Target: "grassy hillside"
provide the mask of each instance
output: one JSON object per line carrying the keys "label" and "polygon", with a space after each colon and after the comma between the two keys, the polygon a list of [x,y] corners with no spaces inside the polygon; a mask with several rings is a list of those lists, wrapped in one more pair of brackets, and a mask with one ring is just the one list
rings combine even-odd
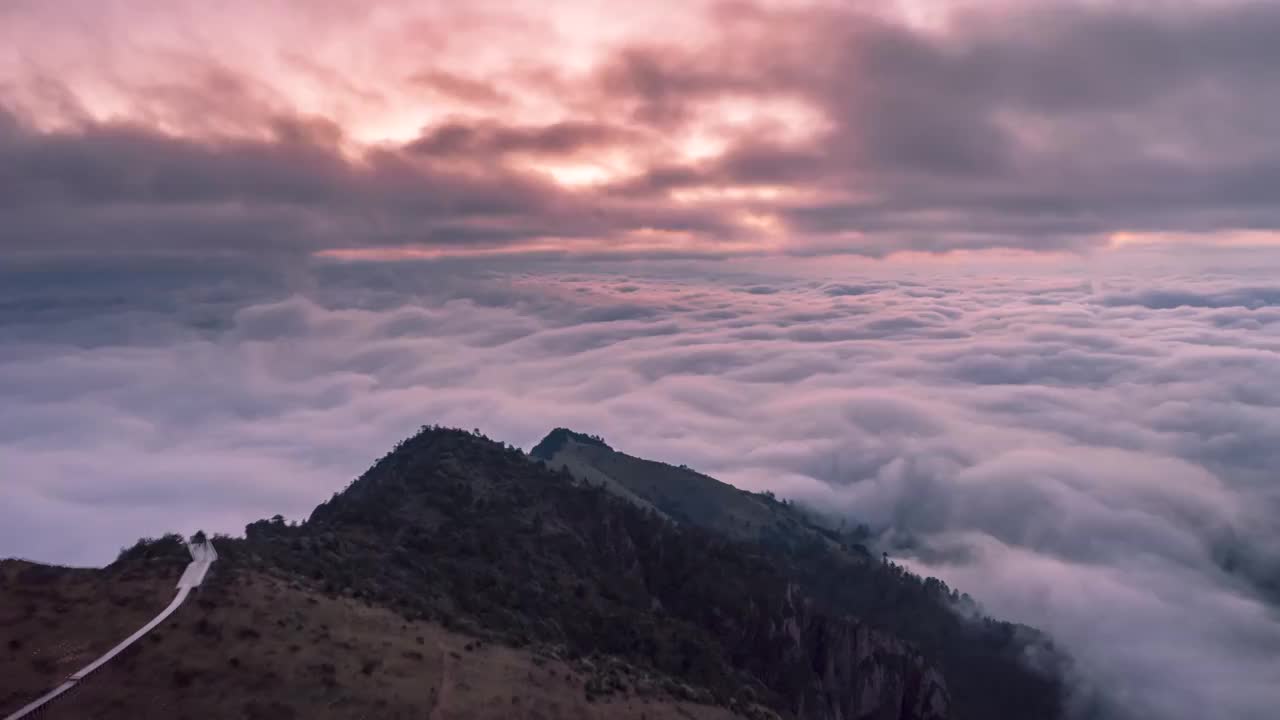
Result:
{"label": "grassy hillside", "polygon": [[[383,607],[314,591],[296,582],[253,571],[218,566],[216,572],[194,598],[169,621],[41,715],[53,719],[240,718],[282,720],[305,718],[422,718],[492,720],[512,718],[579,718],[583,720],[729,720],[730,711],[676,697],[628,666],[591,659],[567,660],[545,650],[504,646],[445,629],[437,623],[409,620]],[[104,572],[44,567],[5,561],[0,564],[0,637],[19,645],[0,650],[0,713],[15,709],[123,638],[167,602],[181,566],[140,566],[129,561],[123,580],[119,567]],[[36,622],[20,620],[27,604],[36,605]]]}

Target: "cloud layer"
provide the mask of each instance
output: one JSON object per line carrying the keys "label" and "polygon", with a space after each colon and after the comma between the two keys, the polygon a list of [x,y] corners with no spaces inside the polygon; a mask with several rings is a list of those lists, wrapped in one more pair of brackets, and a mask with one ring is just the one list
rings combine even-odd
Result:
{"label": "cloud layer", "polygon": [[1274,710],[1280,563],[1275,467],[1279,466],[1280,295],[1274,255],[1220,256],[1218,272],[1185,273],[1186,258],[1141,249],[1108,257],[1105,266],[1020,263],[982,269],[942,261],[810,266],[662,263],[546,265],[430,263],[261,267],[112,264],[6,270],[0,326],[0,553],[62,562],[103,563],[138,535],[197,529],[237,532],[246,521],[278,512],[298,518],[420,424],[436,422],[475,428],[526,448],[560,424],[599,434],[629,453],[688,464],[745,487],[774,489],[871,524],[894,555],[975,595],[995,614],[1043,626],[1078,656],[1088,682],[1130,717],[1261,719]]}
{"label": "cloud layer", "polygon": [[0,18],[0,137],[0,247],[24,254],[311,254],[381,258],[469,254],[688,255],[888,253],[1002,247],[1045,251],[1094,247],[1123,234],[1258,232],[1270,243],[1280,222],[1280,150],[1276,130],[1280,5],[1239,1],[1168,3],[1001,2],[881,3],[701,3],[626,11],[588,3],[471,5],[389,2],[370,13],[363,3],[8,3]]}
{"label": "cloud layer", "polygon": [[228,532],[275,511],[297,518],[421,423],[460,424],[527,447],[554,425],[600,433],[626,452],[688,464],[748,488],[771,488],[871,524],[893,554],[978,596],[993,613],[1046,627],[1068,646],[1119,717],[1257,719],[1275,714],[1280,590],[1280,445],[1279,143],[1280,5],[1232,0],[1173,2],[811,2],[587,3],[251,2],[15,1],[0,4],[0,258],[0,468],[0,555],[101,564],[138,535],[198,528]]}

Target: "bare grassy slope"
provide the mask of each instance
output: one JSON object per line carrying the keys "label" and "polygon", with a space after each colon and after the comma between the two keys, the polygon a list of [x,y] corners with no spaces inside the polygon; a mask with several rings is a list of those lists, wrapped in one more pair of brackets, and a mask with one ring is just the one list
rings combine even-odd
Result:
{"label": "bare grassy slope", "polygon": [[[745,491],[684,466],[678,466],[631,456],[613,449],[599,439],[558,427],[529,453],[554,469],[564,468],[584,482],[602,486],[642,507],[652,507],[671,520],[699,526],[737,540],[824,544],[835,550],[855,545],[858,539],[850,533],[842,533],[801,508],[766,494]],[[865,548],[849,547],[850,552],[867,559]]]}
{"label": "bare grassy slope", "polygon": [[[728,720],[728,710],[675,699],[661,687],[648,687],[635,671],[599,660],[570,663],[528,648],[519,650],[452,632],[431,622],[409,621],[392,612],[348,598],[327,596],[261,573],[225,571],[216,575],[168,622],[50,709],[45,718],[145,719],[150,718],[425,718],[467,720],[518,718],[595,718]],[[0,565],[3,652],[0,656],[0,712],[8,712],[47,689],[140,625],[164,605],[180,569],[157,564],[131,569],[74,570],[7,561]]]}
{"label": "bare grassy slope", "polygon": [[141,563],[127,570],[117,567],[100,570],[53,567],[13,560],[0,561],[0,715],[6,714],[48,690],[119,642],[164,608],[173,597],[173,587],[184,565],[180,555]]}

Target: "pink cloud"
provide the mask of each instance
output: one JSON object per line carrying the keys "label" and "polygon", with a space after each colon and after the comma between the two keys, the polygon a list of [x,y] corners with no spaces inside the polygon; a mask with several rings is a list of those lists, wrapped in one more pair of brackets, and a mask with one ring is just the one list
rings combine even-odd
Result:
{"label": "pink cloud", "polygon": [[[1141,238],[1262,236],[1279,226],[1274,132],[1252,118],[1272,117],[1273,51],[1266,29],[1280,30],[1280,11],[1236,2],[1129,10],[1108,4],[905,3],[901,12],[870,12],[831,4],[715,3],[694,5],[487,4],[356,3],[336,0],[322,3],[22,3],[7,6],[0,28],[0,78],[4,91],[0,159],[15,170],[0,191],[0,203],[44,193],[44,205],[26,209],[0,241],[25,251],[93,252],[59,221],[107,224],[122,252],[234,252],[238,235],[276,251],[368,254],[368,247],[405,247],[408,254],[545,253],[553,238],[567,240],[558,252],[636,252],[640,233],[665,233],[666,240],[649,244],[655,253],[866,255],[1000,249],[1079,253]],[[244,150],[286,164],[300,142],[329,153],[323,162],[343,197],[304,207],[227,191],[180,204],[158,192],[105,219],[69,191],[89,163],[128,175],[166,175],[152,163],[157,148],[189,148],[173,161],[194,184],[204,184]],[[173,230],[184,212],[193,225],[224,217],[235,203],[236,225],[211,224],[194,241]],[[311,181],[265,163],[275,198]],[[101,140],[125,127],[134,135],[134,154],[112,157]]]}

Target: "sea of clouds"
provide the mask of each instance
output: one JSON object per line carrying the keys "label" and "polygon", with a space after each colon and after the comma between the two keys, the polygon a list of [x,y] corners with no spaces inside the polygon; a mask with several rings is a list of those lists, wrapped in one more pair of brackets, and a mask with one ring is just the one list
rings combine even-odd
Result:
{"label": "sea of clouds", "polygon": [[1274,717],[1280,678],[1280,482],[1280,287],[1275,262],[1252,256],[1187,260],[1136,251],[1100,261],[957,262],[629,263],[314,265],[303,267],[129,265],[12,267],[0,276],[0,555],[100,566],[140,535],[204,530],[238,533],[246,522],[279,512],[298,519],[423,423],[473,427],[527,449],[555,425],[598,434],[625,453],[689,465],[749,489],[770,489],[869,524],[892,555],[975,596],[991,614],[1040,626],[1076,657],[1084,680],[1127,716],[1177,719]]}

